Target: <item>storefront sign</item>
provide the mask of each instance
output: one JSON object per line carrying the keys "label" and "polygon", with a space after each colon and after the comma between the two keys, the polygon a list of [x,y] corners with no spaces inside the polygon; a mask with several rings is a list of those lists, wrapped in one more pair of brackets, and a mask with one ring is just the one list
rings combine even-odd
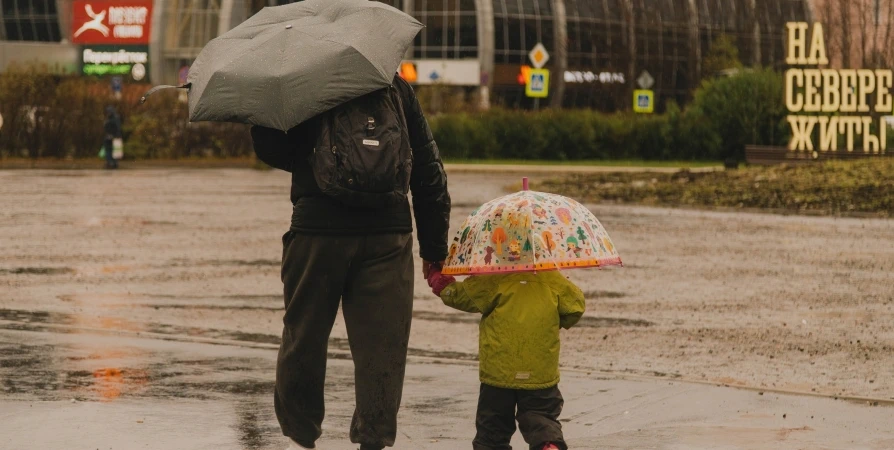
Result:
{"label": "storefront sign", "polygon": [[786,91],[785,96],[786,107],[791,114],[787,118],[792,130],[792,138],[788,147],[794,151],[812,151],[816,148],[822,152],[838,150],[839,135],[845,136],[845,144],[848,152],[854,150],[855,141],[859,138],[865,153],[884,153],[887,146],[887,124],[883,116],[878,122],[869,114],[874,112],[889,116],[894,108],[894,97],[890,91],[894,86],[894,72],[890,70],[839,70],[818,68],[829,64],[824,41],[823,28],[820,23],[813,24],[808,45],[809,24],[800,22],[787,23],[788,32],[787,63],[792,67],[785,74]]}
{"label": "storefront sign", "polygon": [[120,44],[124,45],[143,44],[148,44],[151,27],[152,0],[75,0],[72,4],[72,29],[71,42],[78,44]]}
{"label": "storefront sign", "polygon": [[148,46],[129,46],[125,47],[115,46],[85,46],[82,51],[82,74],[100,76],[109,75],[127,75],[134,81],[146,81],[149,68]]}
{"label": "storefront sign", "polygon": [[590,83],[613,84],[625,84],[626,80],[623,73],[611,72],[605,72],[597,73],[590,71],[564,71],[564,81],[567,83]]}

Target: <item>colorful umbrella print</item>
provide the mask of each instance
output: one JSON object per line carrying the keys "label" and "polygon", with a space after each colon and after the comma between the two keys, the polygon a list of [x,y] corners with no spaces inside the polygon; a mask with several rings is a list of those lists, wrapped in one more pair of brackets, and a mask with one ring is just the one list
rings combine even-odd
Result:
{"label": "colorful umbrella print", "polygon": [[448,258],[443,269],[444,274],[461,275],[536,271],[621,265],[620,256],[604,228],[595,216],[585,207],[572,199],[557,195],[527,190],[527,183],[525,179],[525,190],[495,199],[483,205],[467,217],[450,246]]}

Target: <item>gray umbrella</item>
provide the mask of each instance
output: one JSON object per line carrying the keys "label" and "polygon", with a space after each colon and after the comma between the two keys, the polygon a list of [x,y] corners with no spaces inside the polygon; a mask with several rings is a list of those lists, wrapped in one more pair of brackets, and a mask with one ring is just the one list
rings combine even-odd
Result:
{"label": "gray umbrella", "polygon": [[222,121],[248,123],[286,130],[318,114],[347,101],[390,85],[407,49],[423,25],[410,16],[392,7],[375,1],[361,0],[309,0],[282,6],[265,8],[232,30],[210,41],[199,54],[188,74],[190,121]]}

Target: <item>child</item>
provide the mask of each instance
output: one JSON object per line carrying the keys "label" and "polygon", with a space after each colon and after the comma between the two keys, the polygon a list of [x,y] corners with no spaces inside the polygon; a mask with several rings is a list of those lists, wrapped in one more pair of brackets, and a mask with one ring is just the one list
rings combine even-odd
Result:
{"label": "child", "polygon": [[479,328],[480,393],[476,421],[477,434],[473,442],[473,450],[509,450],[511,437],[515,431],[515,420],[531,450],[567,450],[558,418],[563,407],[563,399],[557,386],[559,379],[559,327],[567,329],[577,323],[585,310],[585,300],[581,290],[556,271],[472,276],[461,283],[437,269],[431,272],[427,282],[447,306],[464,311],[483,314]]}

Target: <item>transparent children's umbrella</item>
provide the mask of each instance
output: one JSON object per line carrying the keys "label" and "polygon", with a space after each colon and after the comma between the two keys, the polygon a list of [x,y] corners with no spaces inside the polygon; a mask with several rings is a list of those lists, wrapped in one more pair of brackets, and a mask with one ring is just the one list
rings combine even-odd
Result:
{"label": "transparent children's umbrella", "polygon": [[448,258],[442,271],[446,274],[465,275],[536,271],[621,265],[621,259],[609,235],[596,217],[585,207],[572,199],[558,195],[528,190],[527,181],[525,177],[522,191],[489,201],[468,216],[450,245]]}

